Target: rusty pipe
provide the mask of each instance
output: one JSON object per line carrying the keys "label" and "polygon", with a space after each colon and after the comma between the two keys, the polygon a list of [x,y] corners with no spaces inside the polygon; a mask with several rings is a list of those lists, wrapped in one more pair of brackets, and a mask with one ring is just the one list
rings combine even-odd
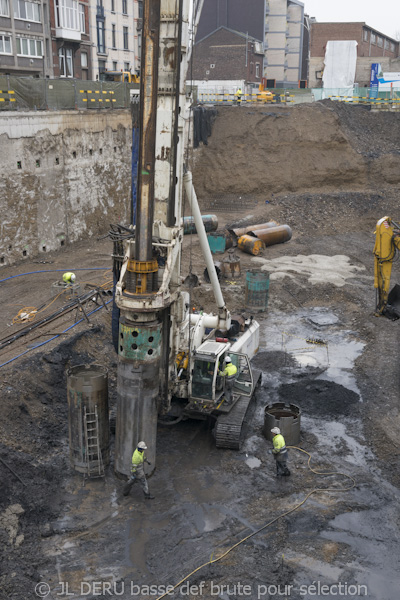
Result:
{"label": "rusty pipe", "polygon": [[138,176],[138,189],[136,211],[136,227],[135,260],[140,261],[150,261],[152,257],[152,232],[154,213],[154,190],[156,134],[159,46],[160,22],[160,0],[147,0],[143,5],[144,14],[143,23],[140,86],[140,130]]}

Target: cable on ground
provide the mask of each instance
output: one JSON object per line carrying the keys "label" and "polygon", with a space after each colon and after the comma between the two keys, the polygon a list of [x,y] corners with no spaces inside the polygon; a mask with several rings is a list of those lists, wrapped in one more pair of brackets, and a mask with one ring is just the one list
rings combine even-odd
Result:
{"label": "cable on ground", "polygon": [[308,493],[304,499],[293,508],[279,515],[257,530],[242,539],[232,546],[221,555],[220,556],[201,565],[188,574],[175,585],[162,595],[155,600],[160,600],[165,597],[171,595],[171,592],[175,590],[190,577],[207,566],[217,563],[225,557],[237,547],[264,530],[282,518],[292,513],[300,508],[314,494],[320,492],[342,492],[349,491],[355,487],[356,483],[354,478],[345,473],[332,471],[333,472],[320,472],[313,469],[310,464],[311,458],[311,454],[303,449],[295,446],[287,446],[287,448],[294,449],[308,455],[308,466],[311,471],[318,475],[340,475],[347,478],[352,482],[350,486],[339,488],[317,488]]}

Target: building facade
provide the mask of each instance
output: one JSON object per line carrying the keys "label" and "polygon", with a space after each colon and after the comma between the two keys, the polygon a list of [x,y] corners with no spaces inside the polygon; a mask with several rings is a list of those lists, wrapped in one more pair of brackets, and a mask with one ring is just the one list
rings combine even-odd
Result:
{"label": "building facade", "polygon": [[0,74],[19,75],[38,77],[44,77],[52,75],[51,54],[48,5],[41,0],[30,1],[24,0],[0,0]]}
{"label": "building facade", "polygon": [[139,74],[140,70],[141,38],[143,7],[143,0],[105,0],[91,0],[91,26],[92,52],[93,78],[98,79],[100,74],[105,71],[128,71],[134,74]]}
{"label": "building facade", "polygon": [[307,60],[303,61],[303,45],[307,24],[304,20],[304,4],[298,0],[242,0],[205,0],[196,38],[196,41],[201,40],[211,33],[222,27],[241,32],[261,41],[264,49],[263,71],[262,76],[275,82],[276,87],[298,87],[299,80],[307,79]]}
{"label": "building facade", "polygon": [[51,0],[50,5],[51,56],[53,76],[57,78],[75,78],[87,80],[92,79],[90,30],[89,0]]}
{"label": "building facade", "polygon": [[224,80],[236,81],[241,79],[247,83],[260,84],[263,74],[263,60],[264,54],[262,42],[239,32],[234,31],[225,27],[222,27],[195,43],[193,58],[192,79],[197,81]]}
{"label": "building facade", "polygon": [[357,55],[356,82],[361,86],[368,87],[370,83],[371,63],[381,63],[384,71],[392,71],[391,65],[399,56],[399,42],[362,22],[342,23],[324,23],[312,22],[311,27],[310,60],[310,87],[321,87],[326,45],[328,41],[353,40],[357,41]]}
{"label": "building facade", "polygon": [[304,4],[296,0],[266,0],[265,13],[265,35],[264,46],[265,50],[264,75],[267,79],[275,80],[277,87],[298,87],[300,80],[307,79],[307,75],[304,71],[303,62],[303,44],[305,23],[304,18]]}

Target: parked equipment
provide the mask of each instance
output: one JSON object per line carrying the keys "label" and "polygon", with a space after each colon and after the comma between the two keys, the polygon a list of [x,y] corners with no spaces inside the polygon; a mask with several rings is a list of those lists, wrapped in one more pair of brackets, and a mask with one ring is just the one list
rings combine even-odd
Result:
{"label": "parked equipment", "polygon": [[400,318],[400,286],[396,285],[389,294],[390,281],[393,263],[398,251],[400,248],[400,226],[389,217],[385,216],[377,222],[375,234],[374,259],[374,286],[377,290],[377,303],[375,311],[375,316],[386,316],[392,319]]}

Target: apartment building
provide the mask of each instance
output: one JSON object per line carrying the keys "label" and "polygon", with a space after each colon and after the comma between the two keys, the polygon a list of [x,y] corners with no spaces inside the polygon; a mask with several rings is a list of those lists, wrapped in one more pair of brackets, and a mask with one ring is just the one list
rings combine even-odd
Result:
{"label": "apartment building", "polygon": [[50,0],[50,21],[51,41],[52,75],[57,78],[69,78],[92,79],[91,56],[91,46],[89,20],[89,0]]}
{"label": "apartment building", "polygon": [[266,0],[265,7],[265,27],[264,48],[265,52],[264,69],[264,76],[268,79],[276,80],[276,87],[298,87],[299,81],[308,77],[303,71],[303,43],[305,23],[304,18],[304,4],[297,0]]}
{"label": "apartment building", "polygon": [[134,74],[139,74],[140,70],[141,38],[143,11],[143,0],[96,0],[91,0],[91,27],[93,78],[97,79],[101,73],[107,70],[117,71],[128,71]]}
{"label": "apartment building", "polygon": [[384,34],[362,22],[334,23],[326,23],[312,22],[311,27],[310,60],[310,87],[321,87],[326,45],[328,41],[342,40],[355,40],[357,44],[357,54],[356,81],[359,85],[368,87],[370,83],[371,63],[380,63],[384,71],[392,71],[391,63],[398,59],[400,52],[400,45],[398,41]]}
{"label": "apartment building", "polygon": [[50,76],[52,72],[51,62],[50,35],[48,21],[48,4],[40,0],[31,1],[25,0],[0,0],[0,74],[19,75],[38,77]]}

